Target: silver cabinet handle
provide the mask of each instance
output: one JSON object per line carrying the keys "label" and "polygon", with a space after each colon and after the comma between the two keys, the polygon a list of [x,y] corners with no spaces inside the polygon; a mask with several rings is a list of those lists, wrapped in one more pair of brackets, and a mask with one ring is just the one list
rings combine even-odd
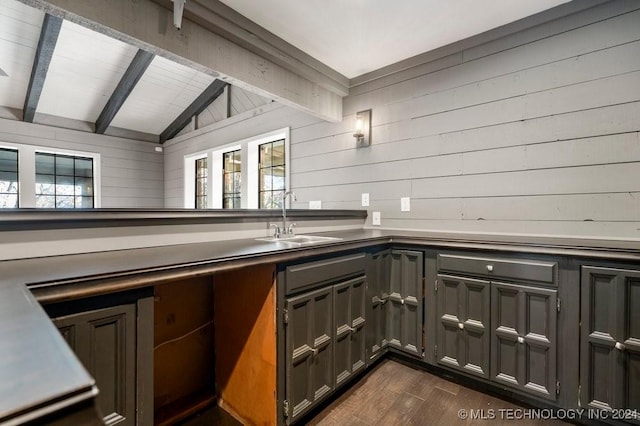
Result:
{"label": "silver cabinet handle", "polygon": [[616,342],[615,344],[615,348],[618,350],[623,351],[625,350],[625,346],[624,344],[620,342]]}
{"label": "silver cabinet handle", "polygon": [[400,301],[402,306],[403,305],[405,304],[405,300],[403,297]]}
{"label": "silver cabinet handle", "polygon": [[488,272],[493,272],[494,266],[492,265],[487,265],[486,267]]}
{"label": "silver cabinet handle", "polygon": [[462,323],[458,323],[459,330],[460,328],[461,330],[464,329],[464,324]]}
{"label": "silver cabinet handle", "polygon": [[524,342],[524,338],[522,336],[518,336],[517,341],[519,342],[517,343],[523,344]]}

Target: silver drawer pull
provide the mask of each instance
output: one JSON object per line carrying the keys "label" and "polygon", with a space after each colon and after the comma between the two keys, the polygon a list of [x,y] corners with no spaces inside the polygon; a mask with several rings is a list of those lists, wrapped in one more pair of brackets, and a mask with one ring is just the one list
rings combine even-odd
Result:
{"label": "silver drawer pull", "polygon": [[460,328],[461,330],[464,329],[464,324],[462,323],[458,323],[459,330]]}
{"label": "silver drawer pull", "polygon": [[403,297],[400,301],[402,306],[403,305],[405,304],[405,301]]}
{"label": "silver drawer pull", "polygon": [[620,342],[616,342],[615,344],[615,348],[618,350],[623,351],[625,350],[625,346],[624,344]]}
{"label": "silver drawer pull", "polygon": [[487,265],[486,267],[488,272],[493,272],[494,267],[492,266],[494,265]]}
{"label": "silver drawer pull", "polygon": [[518,336],[517,341],[519,342],[517,343],[523,344],[524,342],[524,338],[522,336]]}

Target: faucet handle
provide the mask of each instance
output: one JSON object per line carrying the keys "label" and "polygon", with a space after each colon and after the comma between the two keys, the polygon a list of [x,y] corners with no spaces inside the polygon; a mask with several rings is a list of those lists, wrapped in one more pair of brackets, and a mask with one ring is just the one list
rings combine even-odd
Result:
{"label": "faucet handle", "polygon": [[286,229],[286,233],[290,235],[294,235],[294,227],[298,225],[295,223],[290,223],[287,230]]}
{"label": "faucet handle", "polygon": [[277,224],[272,224],[274,223],[270,224],[270,228],[273,227],[275,228],[274,233],[274,238],[280,238],[281,233],[280,226]]}

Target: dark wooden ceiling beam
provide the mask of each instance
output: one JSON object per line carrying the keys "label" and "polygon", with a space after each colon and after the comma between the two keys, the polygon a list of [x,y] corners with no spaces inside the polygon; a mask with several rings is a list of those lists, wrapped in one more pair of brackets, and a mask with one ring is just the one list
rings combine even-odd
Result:
{"label": "dark wooden ceiling beam", "polygon": [[47,14],[45,14],[43,23],[32,69],[23,111],[23,121],[28,122],[33,122],[35,114],[46,78],[48,70],[58,38],[63,20],[61,18]]}
{"label": "dark wooden ceiling beam", "polygon": [[103,134],[109,126],[112,121],[145,72],[156,55],[149,52],[139,49],[99,116],[95,124],[95,133]]}
{"label": "dark wooden ceiling beam", "polygon": [[205,91],[184,110],[160,135],[160,142],[161,144],[174,137],[190,122],[193,117],[199,114],[203,111],[224,92],[224,90],[228,83],[217,79],[209,85]]}

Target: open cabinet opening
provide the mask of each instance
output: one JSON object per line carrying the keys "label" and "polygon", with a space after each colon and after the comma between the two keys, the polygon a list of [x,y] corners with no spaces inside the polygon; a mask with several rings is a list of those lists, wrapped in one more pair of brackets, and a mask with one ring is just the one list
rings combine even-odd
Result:
{"label": "open cabinet opening", "polygon": [[215,404],[244,424],[273,424],[276,420],[276,325],[275,266],[264,265],[219,274],[186,279],[155,286],[154,339],[154,423],[158,425],[173,424]]}

